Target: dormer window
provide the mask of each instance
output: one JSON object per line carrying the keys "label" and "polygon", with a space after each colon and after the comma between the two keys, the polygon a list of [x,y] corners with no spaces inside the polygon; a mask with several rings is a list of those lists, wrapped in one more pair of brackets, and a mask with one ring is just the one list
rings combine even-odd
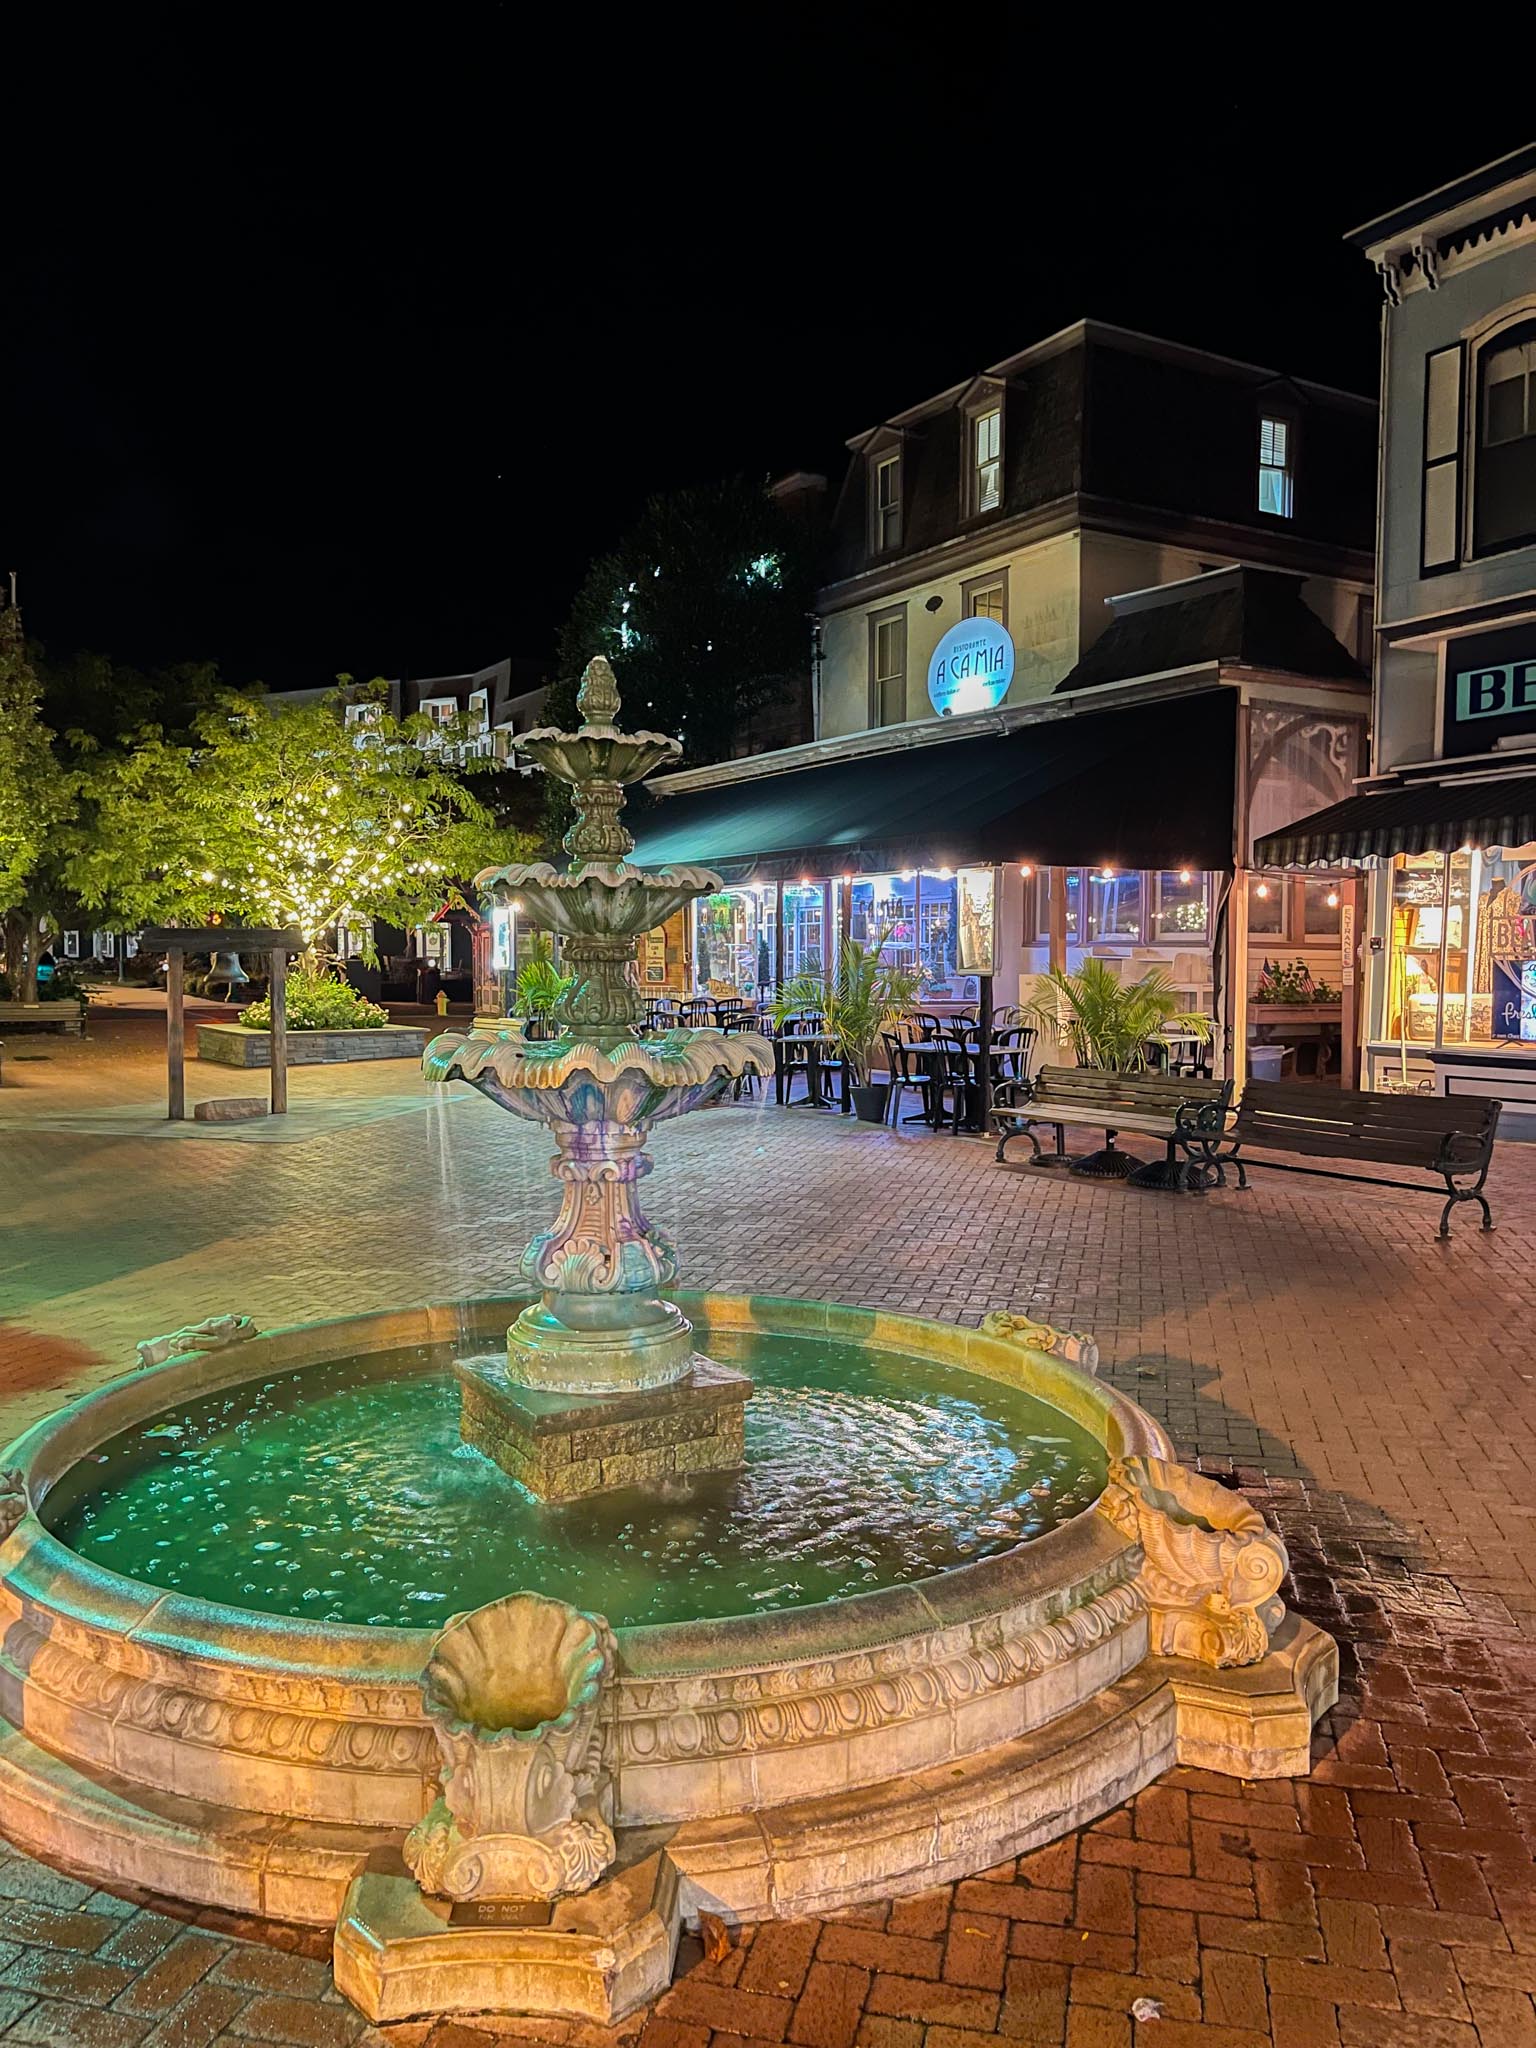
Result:
{"label": "dormer window", "polygon": [[1292,518],[1294,509],[1293,423],[1282,417],[1266,415],[1259,420],[1258,509],[1263,513],[1282,518]]}
{"label": "dormer window", "polygon": [[969,490],[969,513],[974,516],[1000,508],[1002,495],[1001,437],[1002,412],[1000,403],[990,405],[971,414],[969,422],[970,452]]}
{"label": "dormer window", "polygon": [[902,526],[902,483],[900,450],[894,450],[874,459],[870,479],[870,506],[871,552],[879,554],[900,546]]}

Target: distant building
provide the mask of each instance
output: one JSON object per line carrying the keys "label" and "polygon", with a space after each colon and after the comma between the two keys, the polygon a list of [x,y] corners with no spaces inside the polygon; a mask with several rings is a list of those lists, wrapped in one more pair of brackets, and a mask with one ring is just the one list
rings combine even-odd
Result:
{"label": "distant building", "polygon": [[1372,875],[1368,943],[1364,950],[1366,1064],[1372,1080],[1488,1094],[1536,1106],[1536,146],[1527,147],[1360,228],[1349,236],[1383,278],[1383,425],[1379,507],[1372,769],[1354,796],[1264,840],[1261,857],[1289,864],[1355,862]]}
{"label": "distant building", "polygon": [[[485,754],[519,767],[511,748],[511,739],[539,724],[548,688],[537,663],[517,658],[505,658],[481,670],[457,674],[388,680],[383,705],[397,719],[422,713],[444,724],[463,720],[468,735],[458,743],[467,752]],[[335,685],[272,692],[272,702],[310,703],[331,694]],[[365,722],[376,699],[358,692],[358,701],[347,709],[349,722]]]}

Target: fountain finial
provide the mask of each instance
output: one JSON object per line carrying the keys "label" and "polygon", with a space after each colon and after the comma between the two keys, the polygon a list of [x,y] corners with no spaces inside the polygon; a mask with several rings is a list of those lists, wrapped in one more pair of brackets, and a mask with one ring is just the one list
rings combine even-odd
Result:
{"label": "fountain finial", "polygon": [[615,675],[611,665],[605,657],[599,655],[592,658],[584,669],[577,697],[577,704],[585,725],[613,726],[616,720],[621,701]]}

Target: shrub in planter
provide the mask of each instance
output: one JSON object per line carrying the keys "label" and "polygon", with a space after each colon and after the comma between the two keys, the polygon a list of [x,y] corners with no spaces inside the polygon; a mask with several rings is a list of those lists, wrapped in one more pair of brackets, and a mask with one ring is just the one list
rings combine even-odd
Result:
{"label": "shrub in planter", "polygon": [[[317,975],[298,971],[286,983],[285,1019],[289,1030],[349,1030],[381,1028],[389,1022],[387,1012],[361,995],[355,988],[335,975]],[[242,1013],[240,1023],[252,1029],[271,1029],[271,1003],[269,994],[250,1004]]]}

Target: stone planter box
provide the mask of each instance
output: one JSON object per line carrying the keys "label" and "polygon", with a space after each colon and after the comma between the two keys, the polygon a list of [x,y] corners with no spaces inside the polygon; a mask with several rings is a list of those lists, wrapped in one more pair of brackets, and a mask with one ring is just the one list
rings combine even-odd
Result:
{"label": "stone planter box", "polygon": [[[287,1033],[287,1058],[290,1066],[398,1058],[420,1059],[430,1035],[425,1027],[387,1025],[371,1029],[291,1030]],[[241,1068],[269,1068],[271,1064],[271,1033],[235,1024],[198,1024],[198,1059]]]}

